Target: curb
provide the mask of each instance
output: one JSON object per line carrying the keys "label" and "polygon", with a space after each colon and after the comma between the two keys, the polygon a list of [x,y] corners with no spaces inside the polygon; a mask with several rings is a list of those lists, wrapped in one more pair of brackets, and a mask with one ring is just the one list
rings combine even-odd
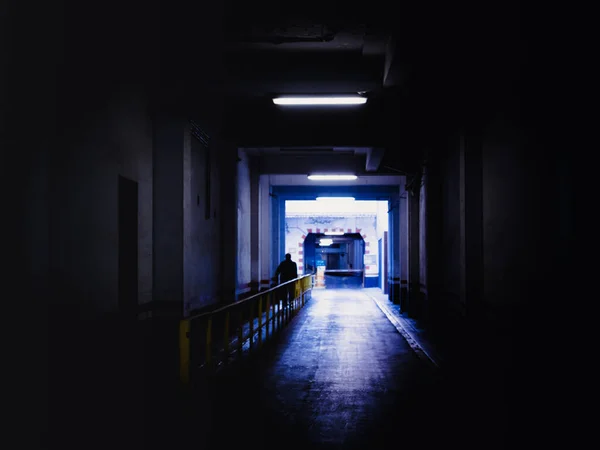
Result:
{"label": "curb", "polygon": [[411,348],[417,355],[420,358],[432,367],[438,369],[440,365],[438,360],[421,346],[416,338],[411,334],[392,310],[390,310],[388,306],[375,297],[367,293],[364,294],[372,299],[379,308],[386,316],[402,336],[407,342]]}

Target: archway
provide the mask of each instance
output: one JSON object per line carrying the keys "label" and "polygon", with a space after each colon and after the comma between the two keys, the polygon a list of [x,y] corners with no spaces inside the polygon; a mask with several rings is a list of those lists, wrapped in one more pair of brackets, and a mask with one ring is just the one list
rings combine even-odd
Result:
{"label": "archway", "polygon": [[352,233],[339,232],[339,234],[311,233],[306,236],[303,244],[304,268],[304,273],[315,273],[316,277],[315,287],[326,288],[360,288],[364,287],[365,268],[364,264],[365,242],[362,235],[356,232]]}

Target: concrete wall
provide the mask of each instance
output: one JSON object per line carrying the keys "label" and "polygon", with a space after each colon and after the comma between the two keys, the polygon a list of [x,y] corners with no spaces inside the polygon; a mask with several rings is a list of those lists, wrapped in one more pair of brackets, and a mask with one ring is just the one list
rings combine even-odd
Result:
{"label": "concrete wall", "polygon": [[153,309],[145,315],[168,314],[174,317],[180,317],[183,312],[184,262],[184,161],[185,149],[190,144],[186,118],[175,105],[166,104],[155,107],[153,114],[153,225]]}
{"label": "concrete wall", "polygon": [[522,295],[514,289],[535,282],[535,271],[531,270],[533,265],[540,261],[538,256],[531,252],[536,248],[531,222],[539,205],[531,204],[532,196],[530,183],[535,175],[524,163],[527,151],[524,137],[508,123],[498,120],[490,124],[484,132],[482,153],[483,203],[483,228],[484,294],[486,314],[492,317],[503,314],[507,309],[518,308],[518,301]]}
{"label": "concrete wall", "polygon": [[419,263],[419,275],[418,302],[415,306],[415,313],[424,320],[427,320],[429,313],[429,296],[428,273],[428,233],[428,220],[427,215],[429,206],[428,195],[428,185],[430,178],[430,173],[427,166],[424,166],[422,174],[422,180],[417,192],[419,199],[419,206],[418,210],[419,214],[419,232],[418,236],[419,244],[419,255],[418,259]]}
{"label": "concrete wall", "polygon": [[218,151],[218,143],[212,138],[208,146],[192,135],[189,124],[187,125],[184,152],[184,200],[183,204],[184,214],[184,309],[186,313],[203,308],[220,301],[220,279],[222,259],[222,253],[220,245],[221,235],[221,206],[218,201],[220,197],[219,192],[220,177],[218,171],[216,152]]}
{"label": "concrete wall", "polygon": [[127,91],[121,98],[120,106],[113,117],[112,126],[116,129],[115,133],[122,149],[121,157],[118,165],[120,174],[138,182],[139,209],[138,214],[138,268],[139,281],[138,288],[139,292],[138,303],[142,304],[150,301],[152,297],[152,223],[150,219],[152,212],[152,164],[149,155],[152,146],[151,137],[151,124],[147,112],[147,102],[142,92],[136,92]]}
{"label": "concrete wall", "polygon": [[219,298],[227,304],[236,300],[236,293],[237,261],[238,253],[237,240],[238,232],[237,185],[235,181],[238,168],[237,147],[223,139],[216,139],[215,146],[216,159],[219,170],[219,182],[219,197],[218,202],[219,208],[217,214],[221,231],[220,236],[219,249],[221,257],[220,292]]}
{"label": "concrete wall", "polygon": [[236,294],[241,295],[249,292],[252,279],[251,264],[251,221],[252,217],[251,204],[250,163],[249,158],[241,148],[238,152],[237,179],[236,178],[237,187],[237,275],[237,287]]}
{"label": "concrete wall", "polygon": [[152,123],[148,111],[147,99],[141,91],[130,88],[116,92],[92,115],[82,115],[77,123],[73,123],[73,134],[64,138],[62,152],[49,155],[48,176],[48,256],[38,255],[42,259],[47,258],[58,297],[68,303],[71,313],[82,318],[108,313],[116,313],[118,309],[118,175],[137,181],[139,196],[138,231],[139,299],[141,303],[150,301],[152,288]]}
{"label": "concrete wall", "polygon": [[458,139],[452,138],[448,143],[448,147],[440,164],[441,176],[441,205],[442,229],[440,254],[441,258],[441,267],[439,296],[440,308],[444,311],[443,315],[449,320],[456,320],[462,317],[465,313],[462,302],[460,289],[461,271],[460,256],[461,247],[460,184],[461,173],[459,165],[460,151]]}
{"label": "concrete wall", "polygon": [[405,177],[403,177],[403,183],[400,187],[398,209],[399,207],[399,242],[398,244],[400,248],[400,299],[401,309],[403,312],[407,310],[408,306],[408,289],[409,267],[409,203],[408,194],[405,190]]}
{"label": "concrete wall", "polygon": [[563,288],[555,281],[561,278],[567,262],[560,255],[559,249],[565,242],[565,236],[559,228],[559,200],[562,194],[572,195],[572,187],[559,182],[557,174],[564,171],[556,154],[550,154],[538,137],[517,122],[501,116],[497,118],[483,130],[482,149],[482,187],[483,203],[482,220],[484,275],[483,284],[484,306],[484,316],[500,327],[502,334],[509,333],[510,326],[523,331],[525,319],[533,316],[544,317],[553,313],[554,308],[563,302],[556,296]]}
{"label": "concrete wall", "polygon": [[423,302],[421,298],[421,279],[420,268],[421,264],[420,245],[420,231],[421,227],[420,220],[420,206],[421,174],[418,173],[409,178],[407,189],[408,212],[409,256],[409,273],[408,314],[413,317],[418,316],[418,308]]}
{"label": "concrete wall", "polygon": [[449,133],[437,141],[425,164],[420,194],[419,269],[424,296],[420,299],[420,317],[430,324],[446,356],[463,363],[457,384],[464,386],[464,401],[469,403],[468,409],[489,408],[490,416],[476,419],[483,426],[505,430],[508,423],[526,428],[530,420],[516,408],[509,412],[506,405],[543,405],[547,400],[547,392],[536,387],[538,378],[552,376],[547,362],[560,353],[554,345],[555,325],[561,322],[559,315],[568,308],[565,286],[561,281],[570,270],[573,254],[568,249],[573,236],[569,232],[570,219],[560,216],[568,213],[566,198],[573,200],[574,187],[567,182],[573,176],[566,156],[559,153],[549,137],[545,137],[529,114],[520,113],[521,105],[508,103],[503,110],[484,123],[473,122],[459,133]]}
{"label": "concrete wall", "polygon": [[377,225],[376,232],[378,239],[382,238],[385,231],[388,231],[388,212],[389,206],[388,202],[383,201],[379,201],[377,205],[376,222]]}
{"label": "concrete wall", "polygon": [[388,214],[389,222],[388,245],[389,258],[388,273],[388,296],[391,301],[395,303],[400,303],[402,309],[401,298],[401,287],[402,247],[403,236],[400,235],[401,213],[401,204],[400,195],[397,193],[390,196],[390,213]]}
{"label": "concrete wall", "polygon": [[[6,197],[15,202],[4,205],[9,214],[3,217],[15,233],[7,233],[10,258],[7,290],[16,291],[5,304],[24,308],[18,315],[5,310],[6,317],[21,318],[13,336],[23,344],[13,347],[20,359],[13,360],[19,384],[10,384],[21,393],[12,415],[24,418],[23,445],[33,448],[53,447],[59,442],[66,448],[75,447],[91,435],[101,447],[116,437],[127,446],[139,444],[142,417],[143,371],[138,370],[139,347],[133,349],[132,330],[113,319],[118,309],[118,191],[119,175],[138,183],[138,301],[145,304],[152,299],[153,174],[152,169],[152,128],[147,83],[155,41],[144,32],[153,27],[151,11],[119,5],[119,15],[113,8],[75,5],[36,5],[36,13],[15,3],[2,10],[11,14],[1,28],[10,34],[3,39],[1,73],[2,107],[2,154]],[[110,426],[99,426],[110,416]],[[23,251],[12,252],[15,244]]]}
{"label": "concrete wall", "polygon": [[[431,215],[424,216],[426,233],[435,232],[422,242],[433,250],[426,252],[428,265],[420,267],[428,270],[428,277],[435,273],[435,307],[444,311],[443,317],[448,318],[456,314],[473,314],[484,323],[505,329],[510,326],[516,313],[529,311],[529,304],[535,293],[547,290],[548,278],[556,261],[555,248],[557,238],[553,202],[545,193],[558,189],[552,184],[553,176],[542,168],[552,164],[552,158],[544,160],[539,145],[526,128],[506,116],[499,116],[479,130],[451,137],[444,144],[444,151],[438,153],[434,162],[428,167],[434,174],[424,186],[424,201],[430,200],[432,193],[439,202],[437,211],[425,204],[425,209],[440,218],[434,222]],[[467,283],[466,293],[461,286],[462,281]],[[428,285],[433,285],[430,277]]]}
{"label": "concrete wall", "polygon": [[260,270],[259,289],[269,289],[271,282],[270,278],[274,275],[271,270],[272,262],[276,255],[276,249],[272,249],[272,233],[276,232],[272,228],[270,186],[269,175],[260,175],[259,182],[259,234]]}
{"label": "concrete wall", "polygon": [[[10,33],[9,61],[1,66],[11,71],[5,85],[11,96],[2,102],[10,116],[6,128],[13,138],[7,147],[2,133],[3,159],[9,152],[14,160],[2,166],[23,176],[6,190],[25,221],[16,226],[20,239],[8,239],[23,244],[22,259],[8,264],[27,274],[10,288],[23,289],[22,296],[9,303],[25,305],[27,321],[28,333],[19,332],[22,340],[30,339],[25,356],[32,368],[19,365],[19,377],[30,375],[20,400],[30,433],[21,434],[23,439],[43,437],[43,448],[59,443],[66,448],[77,447],[92,435],[100,447],[117,439],[126,446],[145,446],[140,422],[159,402],[154,396],[167,385],[153,382],[153,370],[143,370],[142,355],[147,345],[151,356],[173,343],[166,338],[153,341],[130,322],[122,323],[118,317],[118,179],[119,175],[138,183],[138,302],[148,306],[154,302],[157,273],[168,279],[170,272],[157,268],[155,214],[155,141],[152,103],[158,91],[169,91],[166,97],[175,97],[175,113],[187,119],[187,110],[177,93],[216,95],[218,83],[209,84],[206,79],[222,80],[214,56],[219,53],[220,21],[212,5],[190,6],[184,16],[178,7],[124,4],[80,5],[73,2],[60,7],[37,5],[35,18],[27,8],[11,8]],[[218,119],[219,111],[198,101],[195,106]],[[175,346],[167,350],[176,357],[177,333],[168,335],[175,338]],[[170,418],[163,408],[161,425]],[[183,200],[173,203],[182,213]],[[182,183],[183,162],[177,165]],[[37,387],[44,391],[27,398]],[[183,198],[182,188],[171,191]],[[152,333],[161,326],[153,320]],[[203,58],[192,58],[189,54],[201,54]],[[148,433],[150,442],[158,432]],[[170,209],[160,211],[168,217]],[[213,259],[203,261],[211,267]],[[211,42],[202,48],[197,43]],[[187,76],[189,84],[180,82]]]}
{"label": "concrete wall", "polygon": [[[24,289],[22,301],[33,316],[28,320],[29,350],[24,353],[32,366],[27,382],[29,387],[41,386],[46,391],[27,401],[33,411],[40,410],[47,429],[30,416],[31,438],[39,438],[38,432],[43,432],[44,446],[59,440],[68,447],[87,435],[97,433],[96,425],[106,419],[107,410],[116,422],[106,432],[121,436],[130,445],[137,437],[130,427],[140,427],[143,383],[143,373],[138,365],[141,355],[130,327],[122,326],[116,318],[118,307],[118,183],[120,175],[138,183],[138,302],[145,303],[152,299],[153,220],[152,123],[148,108],[148,98],[143,90],[130,86],[124,86],[99,99],[92,98],[86,108],[72,97],[63,97],[63,109],[60,114],[55,111],[44,117],[55,127],[60,123],[60,133],[54,128],[39,141],[34,137],[26,140],[34,147],[31,165],[22,168],[30,174],[22,188],[23,204],[28,210],[28,226],[22,230],[24,243],[29,246],[26,255],[31,277],[28,283],[18,287]],[[32,320],[37,312],[44,314],[43,323]],[[21,376],[26,377],[27,372],[22,365]],[[127,395],[121,390],[124,385],[128,386]],[[45,396],[49,404],[42,405]]]}
{"label": "concrete wall", "polygon": [[[376,221],[377,227],[376,231],[377,235],[377,241],[381,240],[381,250],[382,254],[380,255],[381,261],[379,284],[379,287],[384,291],[387,280],[384,267],[385,267],[385,262],[383,259],[386,253],[385,250],[387,240],[384,240],[384,233],[388,231],[389,221],[388,214],[389,202],[385,201],[379,201],[377,205]],[[376,244],[379,252],[378,241]]]}

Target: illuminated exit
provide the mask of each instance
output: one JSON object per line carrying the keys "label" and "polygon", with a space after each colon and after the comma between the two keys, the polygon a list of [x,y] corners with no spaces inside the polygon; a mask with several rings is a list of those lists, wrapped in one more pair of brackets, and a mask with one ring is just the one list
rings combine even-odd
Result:
{"label": "illuminated exit", "polygon": [[351,197],[320,197],[316,200],[287,200],[285,206],[285,249],[298,264],[299,272],[315,274],[316,287],[345,288],[381,287],[384,276],[381,260],[387,257],[378,253],[386,251],[380,248],[379,242],[388,231],[388,201],[356,200]]}

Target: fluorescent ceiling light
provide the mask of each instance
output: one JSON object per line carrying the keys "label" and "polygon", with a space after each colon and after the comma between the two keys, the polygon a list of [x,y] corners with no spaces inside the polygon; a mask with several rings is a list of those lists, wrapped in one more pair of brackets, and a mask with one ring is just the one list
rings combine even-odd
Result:
{"label": "fluorescent ceiling light", "polygon": [[365,104],[368,98],[356,96],[336,96],[308,97],[296,97],[292,96],[290,97],[281,97],[273,98],[273,103],[277,105],[352,105]]}
{"label": "fluorescent ceiling light", "polygon": [[343,201],[355,201],[355,198],[353,197],[317,197],[316,200],[319,201],[336,201],[334,202]]}
{"label": "fluorescent ceiling light", "polygon": [[330,232],[326,232],[323,234],[328,235],[342,235],[346,234],[342,231],[332,231]]}
{"label": "fluorescent ceiling light", "polygon": [[332,244],[333,242],[333,240],[331,239],[321,239],[319,243],[322,246],[328,246]]}
{"label": "fluorescent ceiling light", "polygon": [[329,181],[352,180],[356,180],[358,176],[354,175],[344,175],[340,174],[336,175],[330,174],[332,175],[326,174],[317,174],[313,175],[308,175],[308,179],[310,180],[317,181]]}

